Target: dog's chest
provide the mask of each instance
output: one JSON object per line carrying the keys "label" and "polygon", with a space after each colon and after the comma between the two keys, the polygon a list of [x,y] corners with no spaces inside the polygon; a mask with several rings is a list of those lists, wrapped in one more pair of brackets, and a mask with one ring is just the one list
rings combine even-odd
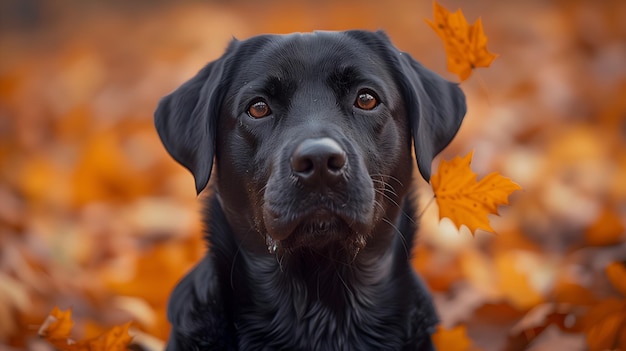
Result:
{"label": "dog's chest", "polygon": [[392,301],[392,294],[376,291],[361,291],[359,296],[349,290],[338,292],[334,300],[309,296],[302,290],[296,289],[288,296],[275,295],[273,301],[265,301],[265,306],[256,305],[242,311],[235,322],[239,340],[239,347],[243,350],[268,350],[287,349],[310,350],[360,350],[377,348],[388,349],[402,349],[406,342],[410,307],[401,303],[402,298]]}

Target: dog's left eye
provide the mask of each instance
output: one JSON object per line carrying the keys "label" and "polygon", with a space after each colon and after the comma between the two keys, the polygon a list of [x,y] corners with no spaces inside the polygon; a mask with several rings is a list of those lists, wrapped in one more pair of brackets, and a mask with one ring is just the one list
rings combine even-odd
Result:
{"label": "dog's left eye", "polygon": [[378,101],[374,93],[369,90],[361,90],[358,94],[356,99],[354,103],[354,106],[360,109],[365,110],[372,110],[378,105]]}
{"label": "dog's left eye", "polygon": [[256,100],[256,101],[252,103],[249,107],[247,112],[251,117],[256,118],[262,118],[267,116],[271,114],[271,110],[268,104],[263,100]]}

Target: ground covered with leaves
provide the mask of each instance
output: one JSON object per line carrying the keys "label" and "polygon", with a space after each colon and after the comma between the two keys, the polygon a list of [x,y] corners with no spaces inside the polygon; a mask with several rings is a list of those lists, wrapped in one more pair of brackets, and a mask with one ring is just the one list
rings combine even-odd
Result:
{"label": "ground covered with leaves", "polygon": [[[459,230],[451,220],[439,218],[450,208],[440,194],[435,201],[432,188],[418,177],[421,225],[413,262],[434,294],[443,325],[434,339],[441,350],[626,350],[626,10],[626,1],[442,1],[440,5],[453,12],[460,7],[473,32],[479,26],[487,37],[476,40],[498,56],[456,53],[470,61],[469,66],[455,63],[448,52],[453,38],[434,23],[443,18],[430,1],[392,0],[384,3],[367,0],[298,2],[292,1],[179,2],[147,2],[61,1],[56,3],[14,0],[0,4],[0,238],[0,350],[124,350],[129,340],[146,350],[161,350],[169,332],[164,310],[172,287],[205,251],[200,220],[201,199],[196,198],[192,177],[166,154],[151,123],[157,100],[196,73],[205,63],[220,56],[232,36],[243,38],[265,32],[281,33],[319,29],[385,29],[396,45],[441,75],[460,84],[467,97],[468,114],[457,137],[441,157],[458,163],[473,150],[472,169],[479,181],[495,171],[522,187],[507,198],[511,206],[499,208],[501,217],[490,216],[488,226],[468,223]],[[489,60],[490,68],[477,68]]]}

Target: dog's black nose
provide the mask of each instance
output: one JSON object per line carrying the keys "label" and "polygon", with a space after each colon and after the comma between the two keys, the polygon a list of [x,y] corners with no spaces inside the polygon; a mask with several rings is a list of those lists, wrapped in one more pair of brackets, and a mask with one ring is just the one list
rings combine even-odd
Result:
{"label": "dog's black nose", "polygon": [[314,186],[323,185],[331,185],[342,177],[345,165],[347,160],[345,152],[337,142],[329,138],[318,138],[316,139],[307,139],[300,144],[293,153],[291,160],[292,169],[295,175],[305,184]]}

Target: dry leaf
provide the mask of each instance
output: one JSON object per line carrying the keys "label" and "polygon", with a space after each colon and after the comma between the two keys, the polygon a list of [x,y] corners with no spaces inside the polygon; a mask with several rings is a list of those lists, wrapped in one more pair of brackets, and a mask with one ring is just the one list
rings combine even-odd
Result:
{"label": "dry leaf", "polygon": [[471,342],[467,335],[466,327],[462,325],[449,329],[445,329],[439,325],[436,333],[432,335],[433,342],[438,350],[455,351],[473,351],[478,349],[472,347]]}
{"label": "dry leaf", "polygon": [[48,317],[39,329],[39,335],[43,337],[52,345],[56,348],[62,351],[119,351],[126,350],[131,341],[132,337],[128,333],[131,323],[129,322],[121,326],[116,326],[97,337],[78,341],[73,340],[69,336],[74,323],[71,317],[72,313],[70,309],[62,311],[55,306]]}
{"label": "dry leaf", "polygon": [[621,263],[615,262],[606,267],[606,273],[608,278],[614,287],[623,295],[623,299],[611,298],[607,299],[592,308],[587,314],[584,319],[587,332],[587,342],[590,351],[617,350],[626,350],[626,267]]}
{"label": "dry leaf", "polygon": [[504,177],[494,172],[488,175],[478,182],[476,179],[477,175],[471,171],[470,165],[473,152],[462,158],[457,156],[451,161],[442,160],[436,174],[431,178],[431,182],[439,208],[439,214],[440,218],[446,217],[451,219],[457,227],[467,226],[473,234],[478,229],[495,232],[489,223],[488,214],[498,214],[497,205],[508,205],[508,197],[513,191],[522,189],[519,185]]}
{"label": "dry leaf", "polygon": [[548,277],[553,274],[554,268],[550,266],[549,262],[540,256],[529,252],[517,251],[518,252],[500,253],[495,257],[494,263],[498,276],[498,289],[510,305],[520,310],[526,310],[541,303],[544,299],[542,294],[547,287],[540,285],[546,281],[551,281]]}
{"label": "dry leaf", "polygon": [[555,301],[561,303],[582,306],[590,306],[597,302],[597,300],[592,291],[586,288],[574,283],[566,281],[557,281],[553,289],[552,294]]}
{"label": "dry leaf", "polygon": [[447,57],[448,71],[457,74],[462,82],[470,76],[473,69],[479,67],[489,67],[492,62],[497,56],[487,50],[487,38],[483,31],[482,22],[480,18],[473,24],[469,25],[460,9],[452,13],[434,1],[434,22],[426,20],[428,23],[443,41]]}
{"label": "dry leaf", "polygon": [[62,312],[58,307],[55,306],[40,328],[38,334],[49,340],[54,339],[67,339],[69,336],[74,324],[71,318],[72,313],[71,309]]}
{"label": "dry leaf", "polygon": [[626,350],[626,300],[621,300],[613,298],[604,301],[590,310],[585,317],[585,322],[587,333],[587,342],[590,351],[621,350]]}
{"label": "dry leaf", "polygon": [[608,278],[612,284],[616,289],[618,291],[626,298],[626,267],[624,264],[617,262],[613,262],[606,267],[606,273]]}
{"label": "dry leaf", "polygon": [[602,246],[619,244],[625,238],[624,234],[625,228],[621,218],[613,209],[606,207],[594,224],[589,227],[585,232],[585,239],[587,244],[591,246]]}

